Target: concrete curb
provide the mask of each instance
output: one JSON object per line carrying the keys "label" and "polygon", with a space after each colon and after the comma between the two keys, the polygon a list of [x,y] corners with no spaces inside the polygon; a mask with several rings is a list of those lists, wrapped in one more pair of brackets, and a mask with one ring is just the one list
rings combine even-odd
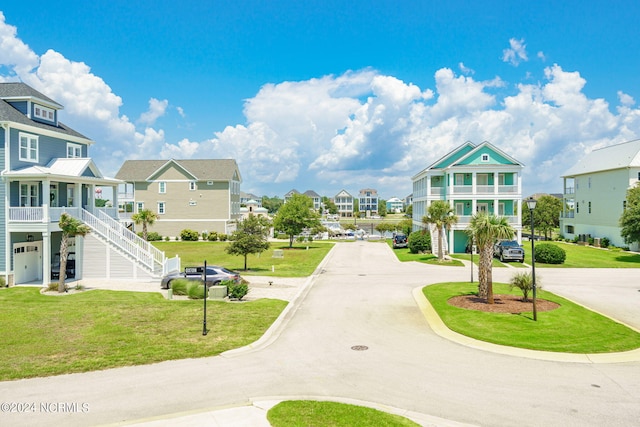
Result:
{"label": "concrete curb", "polygon": [[422,291],[423,287],[413,288],[412,294],[429,325],[436,334],[446,339],[471,348],[517,357],[521,357],[540,360],[579,363],[615,363],[636,362],[640,361],[640,349],[633,350],[625,352],[593,354],[581,354],[552,352],[523,349],[495,344],[482,341],[471,338],[453,331],[446,326],[428,300],[424,295]]}
{"label": "concrete curb", "polygon": [[218,355],[222,357],[232,357],[258,350],[265,348],[275,341],[285,328],[290,319],[291,319],[310,290],[318,275],[322,273],[324,267],[332,255],[336,246],[334,245],[321,262],[312,275],[308,276],[304,283],[300,288],[292,300],[285,308],[281,314],[260,338],[256,341],[246,346],[224,352]]}

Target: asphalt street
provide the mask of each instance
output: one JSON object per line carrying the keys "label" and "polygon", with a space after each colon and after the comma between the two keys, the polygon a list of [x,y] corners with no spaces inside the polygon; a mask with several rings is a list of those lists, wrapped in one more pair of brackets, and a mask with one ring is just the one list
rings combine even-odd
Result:
{"label": "asphalt street", "polygon": [[[541,426],[640,426],[640,362],[606,363],[578,363],[518,357],[465,346],[434,333],[411,293],[415,288],[444,281],[469,281],[470,268],[432,266],[416,263],[400,263],[386,244],[361,241],[337,244],[314,275],[310,278],[280,320],[258,344],[215,357],[164,362],[150,365],[0,383],[1,400],[16,402],[59,402],[68,406],[56,412],[1,413],[1,425],[21,426],[54,425],[76,426],[142,423],[176,425],[171,420],[216,409],[247,406],[259,401],[277,401],[292,398],[310,398],[362,402],[404,413],[424,425]],[[640,290],[638,269],[536,269],[544,287],[640,329]],[[513,272],[512,268],[495,268],[495,281],[507,281]]]}

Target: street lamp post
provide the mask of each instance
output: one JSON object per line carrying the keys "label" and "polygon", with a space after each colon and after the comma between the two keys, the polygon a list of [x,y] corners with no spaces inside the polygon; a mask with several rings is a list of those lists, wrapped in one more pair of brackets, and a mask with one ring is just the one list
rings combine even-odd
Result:
{"label": "street lamp post", "polygon": [[535,265],[535,245],[534,222],[534,211],[536,207],[537,200],[532,197],[526,200],[527,205],[530,211],[531,227],[531,245],[532,267],[532,283],[533,305],[533,317],[534,321],[537,321],[536,293]]}

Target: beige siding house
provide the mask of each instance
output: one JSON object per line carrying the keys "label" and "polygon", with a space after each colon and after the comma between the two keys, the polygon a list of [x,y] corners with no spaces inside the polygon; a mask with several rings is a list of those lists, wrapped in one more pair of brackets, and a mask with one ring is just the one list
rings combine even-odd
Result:
{"label": "beige siding house", "polygon": [[[229,234],[235,230],[235,221],[241,217],[240,206],[240,192],[241,176],[236,161],[231,159],[181,160],[127,160],[115,176],[133,185],[133,192],[128,191],[120,197],[131,197],[134,213],[147,208],[158,215],[158,220],[149,228],[149,232],[156,232],[163,236],[177,237],[184,228],[200,232],[215,232]],[[126,200],[118,199],[125,204]]]}

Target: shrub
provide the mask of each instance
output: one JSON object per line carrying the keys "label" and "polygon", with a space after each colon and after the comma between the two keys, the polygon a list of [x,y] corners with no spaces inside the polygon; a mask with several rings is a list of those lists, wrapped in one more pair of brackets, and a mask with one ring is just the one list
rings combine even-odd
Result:
{"label": "shrub", "polygon": [[[509,283],[511,291],[515,287],[519,288],[523,293],[523,300],[528,302],[528,294],[532,291],[533,287],[533,283],[532,274],[529,272],[520,272],[513,275]],[[536,282],[536,288],[540,290],[539,279]]]}
{"label": "shrub", "polygon": [[209,241],[217,241],[218,239],[218,233],[216,232],[212,232],[208,234],[207,239]]}
{"label": "shrub", "polygon": [[180,238],[184,241],[198,241],[199,239],[199,233],[196,231],[188,229],[183,229],[180,234]]}
{"label": "shrub", "polygon": [[431,237],[429,232],[423,231],[415,231],[410,234],[408,240],[408,246],[410,253],[415,254],[425,252],[431,250]]}
{"label": "shrub", "polygon": [[600,243],[602,248],[608,248],[610,245],[610,239],[606,238],[608,237],[604,237],[602,238]]}
{"label": "shrub", "polygon": [[171,281],[171,288],[173,292],[174,295],[187,295],[187,288],[190,281],[185,279],[177,279]]}
{"label": "shrub", "polygon": [[546,243],[541,243],[535,247],[535,261],[537,262],[549,264],[561,264],[565,262],[566,256],[566,252],[561,248],[555,245]]}
{"label": "shrub", "polygon": [[170,242],[170,237],[168,236],[167,236],[163,239],[168,242],[169,240]]}
{"label": "shrub", "polygon": [[0,276],[0,287],[8,287],[7,283],[4,276]]}
{"label": "shrub", "polygon": [[202,240],[208,240],[208,233],[206,232],[202,232],[201,237],[202,235]]}
{"label": "shrub", "polygon": [[297,237],[296,240],[298,243],[302,243],[304,240],[305,239],[304,236],[301,235]]}
{"label": "shrub", "polygon": [[227,241],[229,237],[227,234],[222,234],[222,233],[218,235],[218,239],[221,241]]}
{"label": "shrub", "polygon": [[187,295],[189,299],[203,299],[205,290],[203,282],[197,281],[189,281],[187,288]]}
{"label": "shrub", "polygon": [[227,280],[222,282],[221,281],[221,285],[227,286],[227,290],[229,298],[241,300],[245,296],[246,296],[249,291],[247,282],[243,280],[239,283],[237,283],[231,280]]}
{"label": "shrub", "polygon": [[162,236],[157,232],[151,232],[147,234],[147,241],[158,241],[162,240]]}

